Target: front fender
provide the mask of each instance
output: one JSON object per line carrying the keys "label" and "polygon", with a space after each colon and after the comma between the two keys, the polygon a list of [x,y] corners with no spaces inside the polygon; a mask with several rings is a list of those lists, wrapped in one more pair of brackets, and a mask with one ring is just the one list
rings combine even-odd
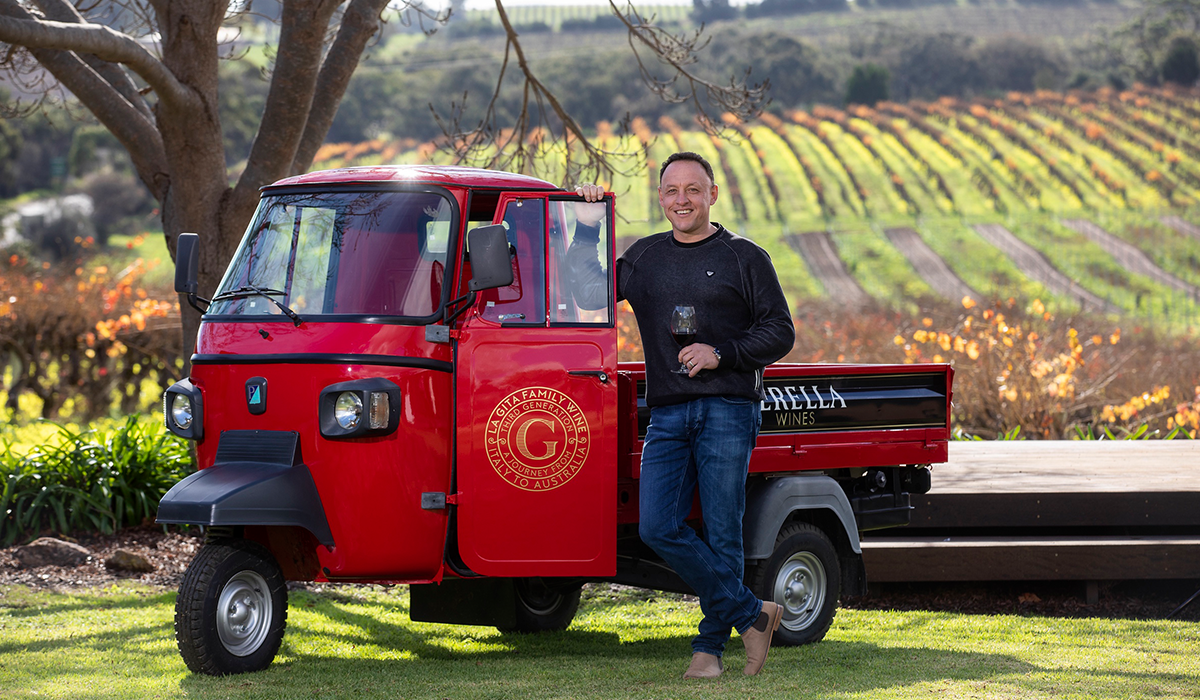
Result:
{"label": "front fender", "polygon": [[161,499],[156,520],[161,523],[194,524],[209,526],[299,526],[311,532],[322,545],[333,548],[334,541],[316,486],[308,467],[299,460],[295,434],[275,431],[227,431],[222,434],[214,466],[198,471],[173,486]]}

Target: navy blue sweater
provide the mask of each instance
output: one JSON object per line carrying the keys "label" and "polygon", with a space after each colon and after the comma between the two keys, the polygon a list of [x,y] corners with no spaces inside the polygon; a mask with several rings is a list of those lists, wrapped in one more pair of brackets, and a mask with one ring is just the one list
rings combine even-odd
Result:
{"label": "navy blue sweater", "polygon": [[[793,348],[795,333],[787,302],[768,254],[759,245],[716,224],[717,232],[702,241],[688,244],[678,242],[669,231],[648,236],[633,243],[617,261],[617,298],[628,300],[635,314],[643,342],[647,374],[647,405],[670,405],[710,395],[763,400],[762,368],[786,355]],[[720,365],[693,378],[671,372],[679,367],[679,347],[670,336],[669,323],[673,308],[680,303],[696,307],[698,322],[696,341],[714,346],[721,355]],[[606,280],[597,258],[598,230],[577,224],[569,259],[577,301],[582,308],[597,305],[588,301],[607,299]]]}

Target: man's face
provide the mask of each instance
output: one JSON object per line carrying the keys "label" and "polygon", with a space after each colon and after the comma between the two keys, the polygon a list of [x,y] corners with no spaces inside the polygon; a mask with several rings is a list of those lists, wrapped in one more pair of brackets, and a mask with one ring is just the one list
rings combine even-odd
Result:
{"label": "man's face", "polygon": [[659,202],[675,233],[685,236],[705,236],[709,235],[710,209],[717,199],[717,187],[709,178],[703,166],[696,161],[674,161],[663,173],[659,189]]}

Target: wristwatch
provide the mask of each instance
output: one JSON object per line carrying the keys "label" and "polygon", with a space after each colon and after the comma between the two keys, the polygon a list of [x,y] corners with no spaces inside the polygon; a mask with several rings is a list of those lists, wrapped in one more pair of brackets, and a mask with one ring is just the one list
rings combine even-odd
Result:
{"label": "wristwatch", "polygon": [[716,347],[712,347],[712,351],[718,363],[718,367],[720,365],[721,359],[721,355],[719,351]]}

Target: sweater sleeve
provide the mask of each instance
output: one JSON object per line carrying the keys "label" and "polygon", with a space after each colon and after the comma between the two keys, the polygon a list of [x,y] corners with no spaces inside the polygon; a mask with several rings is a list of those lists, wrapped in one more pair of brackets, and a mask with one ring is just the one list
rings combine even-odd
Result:
{"label": "sweater sleeve", "polygon": [[742,371],[757,370],[782,358],[792,350],[795,340],[795,330],[788,304],[768,254],[756,245],[748,251],[738,251],[743,256],[742,273],[747,303],[751,306],[752,323],[745,333],[716,346],[721,358],[719,367]]}
{"label": "sweater sleeve", "polygon": [[[599,227],[576,223],[575,230],[571,246],[567,253],[567,265],[570,276],[570,287],[576,303],[581,308],[591,310],[603,308],[608,304],[609,278],[599,261]],[[623,263],[618,259],[618,272]],[[618,302],[623,298],[618,294]]]}

